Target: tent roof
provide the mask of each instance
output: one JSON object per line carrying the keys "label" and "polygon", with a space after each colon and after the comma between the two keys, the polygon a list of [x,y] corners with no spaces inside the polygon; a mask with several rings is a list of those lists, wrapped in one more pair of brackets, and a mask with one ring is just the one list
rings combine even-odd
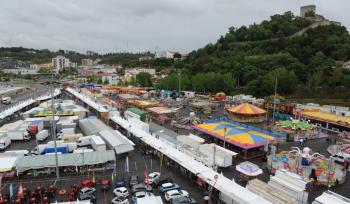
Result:
{"label": "tent roof", "polygon": [[214,120],[209,120],[205,123],[197,125],[193,127],[195,129],[222,140],[226,139],[226,141],[234,145],[244,149],[249,149],[262,146],[276,139],[276,138],[285,137],[285,135],[280,134],[276,134],[257,128],[249,126],[232,121],[225,118]]}
{"label": "tent roof", "polygon": [[[90,165],[104,163],[115,160],[115,155],[113,150],[109,150],[107,151],[103,151],[85,152],[84,154],[80,153],[80,154],[76,153],[58,154],[58,163],[60,167],[69,166],[75,166]],[[22,172],[31,169],[38,169],[42,168],[55,167],[55,155],[54,154],[50,155],[27,156],[20,159],[17,164],[17,171]]]}
{"label": "tent roof", "polygon": [[229,112],[237,114],[250,115],[256,115],[265,114],[266,112],[265,110],[251,104],[247,103],[243,103],[241,104],[236,106],[229,109],[228,110]]}
{"label": "tent roof", "polygon": [[318,110],[312,111],[308,110],[306,111],[301,111],[301,115],[312,119],[320,120],[337,124],[343,124],[343,126],[349,126],[350,124],[350,117],[347,117],[335,114],[324,112],[322,112]]}

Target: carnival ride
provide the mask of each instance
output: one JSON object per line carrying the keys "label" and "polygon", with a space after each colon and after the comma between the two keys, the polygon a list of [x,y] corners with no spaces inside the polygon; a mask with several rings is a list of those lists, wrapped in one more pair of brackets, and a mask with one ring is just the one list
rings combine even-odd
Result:
{"label": "carnival ride", "polygon": [[332,158],[327,158],[323,155],[316,152],[312,153],[311,149],[305,146],[302,150],[297,147],[292,147],[290,151],[283,151],[277,154],[275,154],[271,161],[271,157],[268,157],[269,162],[271,162],[271,166],[273,171],[276,171],[278,169],[284,169],[297,174],[301,175],[304,180],[308,182],[313,181],[320,185],[333,185],[340,184],[344,182],[346,177],[346,172],[341,164],[335,163]]}

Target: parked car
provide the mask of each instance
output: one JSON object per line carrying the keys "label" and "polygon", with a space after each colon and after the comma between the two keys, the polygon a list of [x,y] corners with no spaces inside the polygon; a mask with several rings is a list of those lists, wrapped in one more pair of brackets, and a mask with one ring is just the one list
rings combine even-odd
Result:
{"label": "parked car", "polygon": [[163,177],[159,177],[158,179],[153,182],[153,186],[156,187],[158,187],[165,183],[169,183],[170,181],[170,183],[174,181],[172,179],[168,177],[164,178]]}
{"label": "parked car", "polygon": [[79,191],[79,195],[82,194],[80,195],[87,194],[91,194],[89,195],[94,194],[96,193],[96,189],[95,188],[83,187],[85,188],[81,188]]}
{"label": "parked car", "polygon": [[166,191],[176,190],[180,189],[180,186],[178,184],[174,183],[166,183],[162,184],[159,188],[160,192],[163,193],[168,192]]}
{"label": "parked car", "polygon": [[110,188],[111,187],[110,182],[109,180],[101,180],[97,183],[99,184],[102,191],[108,191]]}
{"label": "parked car", "polygon": [[94,195],[87,195],[89,194],[80,196],[79,194],[78,199],[79,200],[88,200],[92,203],[95,203],[96,201],[96,196]]}
{"label": "parked car", "polygon": [[128,197],[129,195],[128,189],[124,187],[120,187],[115,189],[114,190],[113,192],[115,196],[119,196]]}
{"label": "parked car", "polygon": [[96,187],[95,186],[95,185],[94,181],[90,180],[85,180],[81,182],[81,188],[87,188],[85,187],[90,188]]}
{"label": "parked car", "polygon": [[140,184],[137,184],[131,187],[131,193],[134,194],[137,192],[144,191],[150,191],[153,189],[150,187],[148,188],[146,184],[142,183],[138,183]]}
{"label": "parked car", "polygon": [[129,187],[133,187],[131,186],[138,184],[139,182],[138,176],[137,175],[133,175],[129,177]]}
{"label": "parked car", "polygon": [[136,192],[132,197],[132,203],[135,204],[137,199],[139,198],[143,198],[146,197],[149,192],[141,191],[140,192]]}
{"label": "parked car", "polygon": [[112,204],[129,204],[129,202],[128,198],[122,196],[118,196],[118,197],[113,198],[111,201]]}
{"label": "parked car", "polygon": [[146,177],[145,179],[145,183],[152,184],[154,183],[152,182],[154,182],[159,178],[161,174],[158,172],[153,172],[148,175],[148,180]]}
{"label": "parked car", "polygon": [[79,190],[78,197],[79,200],[96,200],[95,196],[96,190],[97,189],[93,188],[84,187]]}
{"label": "parked car", "polygon": [[189,195],[187,191],[183,190],[173,190],[165,192],[165,200],[169,202],[170,201],[173,199],[181,197],[187,197]]}
{"label": "parked car", "polygon": [[182,197],[179,197],[171,200],[171,204],[197,204],[197,201],[193,198],[190,196],[186,196]]}
{"label": "parked car", "polygon": [[122,187],[126,187],[125,181],[124,178],[117,178],[115,185],[115,188]]}

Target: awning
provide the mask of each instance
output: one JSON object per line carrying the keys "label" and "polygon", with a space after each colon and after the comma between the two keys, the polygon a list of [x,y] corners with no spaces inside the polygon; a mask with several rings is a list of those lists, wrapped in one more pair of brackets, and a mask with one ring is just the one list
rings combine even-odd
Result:
{"label": "awning", "polygon": [[[61,154],[57,155],[58,157],[58,164],[60,167],[71,166],[76,166],[91,165],[104,163],[115,160],[115,155],[113,150],[106,151],[100,151],[80,153],[73,153]],[[55,155],[54,154],[50,155],[46,155],[28,156],[21,158],[18,162],[16,166],[17,172],[21,172],[32,169],[36,169],[47,168],[56,166],[55,159]]]}

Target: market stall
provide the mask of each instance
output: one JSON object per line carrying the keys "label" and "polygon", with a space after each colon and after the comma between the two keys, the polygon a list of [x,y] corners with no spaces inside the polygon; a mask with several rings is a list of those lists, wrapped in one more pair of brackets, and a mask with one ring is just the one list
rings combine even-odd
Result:
{"label": "market stall", "polygon": [[216,106],[217,105],[209,101],[197,101],[195,102],[190,103],[190,106],[194,108],[204,112],[206,114],[211,114],[211,112]]}
{"label": "market stall", "polygon": [[259,175],[263,173],[262,169],[261,169],[255,164],[248,161],[244,161],[246,162],[243,162],[238,165],[236,165],[236,169],[240,174],[240,179],[246,181],[248,181],[255,178]]}
{"label": "market stall", "polygon": [[327,129],[332,127],[349,130],[350,128],[350,117],[344,116],[337,114],[329,112],[324,112],[318,109],[307,109],[303,110],[299,109],[301,110],[296,110],[294,111],[294,115],[312,120],[312,121],[324,123],[325,128],[327,128]]}
{"label": "market stall", "polygon": [[131,94],[118,94],[118,98],[119,98],[124,102],[128,102],[126,101],[132,100],[139,99],[139,97],[135,95]]}
{"label": "market stall", "polygon": [[171,120],[175,115],[178,111],[178,109],[177,108],[159,107],[153,107],[145,109],[150,113],[150,117],[155,120],[161,123],[165,123],[171,121]]}
{"label": "market stall", "polygon": [[243,103],[241,104],[236,106],[228,109],[229,117],[231,119],[240,122],[249,122],[251,123],[262,122],[266,119],[265,118],[266,111],[258,107],[248,103]]}
{"label": "market stall", "polygon": [[128,100],[127,102],[128,104],[144,110],[147,108],[159,106],[161,104],[157,101],[153,101],[143,100]]}

